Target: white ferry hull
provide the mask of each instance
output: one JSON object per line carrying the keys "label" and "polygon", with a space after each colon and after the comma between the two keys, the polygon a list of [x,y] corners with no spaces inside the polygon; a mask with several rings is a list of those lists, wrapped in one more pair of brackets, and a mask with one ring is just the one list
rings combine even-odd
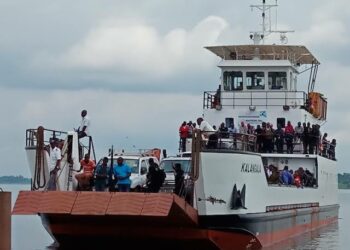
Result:
{"label": "white ferry hull", "polygon": [[[285,154],[277,155],[234,152],[200,152],[199,178],[195,185],[196,194],[198,198],[197,207],[201,226],[219,230],[233,230],[238,229],[247,230],[257,237],[263,246],[270,245],[285,239],[333,222],[338,219],[337,183],[336,162],[316,155],[289,155]],[[268,185],[263,166],[262,157],[271,157],[279,159],[289,159],[292,164],[310,164],[315,162],[317,171],[318,187],[298,188],[294,186]],[[242,192],[245,185],[244,208],[232,208],[234,186]]]}

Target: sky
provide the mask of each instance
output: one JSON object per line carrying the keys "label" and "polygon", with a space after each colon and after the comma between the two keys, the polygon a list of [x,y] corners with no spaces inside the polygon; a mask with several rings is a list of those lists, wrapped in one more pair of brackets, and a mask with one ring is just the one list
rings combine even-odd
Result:
{"label": "sky", "polygon": [[[25,153],[25,129],[41,126],[46,128],[67,131],[79,126],[81,109],[87,109],[91,122],[91,130],[98,158],[103,156],[111,145],[119,149],[166,148],[170,154],[175,154],[178,146],[178,128],[182,121],[194,120],[202,114],[202,91],[216,90],[221,72],[216,66],[220,59],[202,47],[210,45],[250,44],[249,31],[260,29],[259,13],[251,10],[248,5],[261,3],[256,0],[149,0],[145,1],[99,0],[54,1],[34,0],[30,1],[2,0],[0,4],[0,104],[0,156],[2,160],[0,175],[18,175],[29,176]],[[306,45],[321,63],[315,90],[325,94],[328,99],[328,121],[323,127],[330,138],[337,138],[338,172],[349,172],[347,164],[350,160],[350,134],[348,130],[350,123],[348,75],[350,71],[350,31],[350,3],[346,0],[323,0],[295,1],[280,0],[277,15],[279,29],[296,30],[288,36],[289,44]],[[277,42],[270,39],[266,43]],[[302,87],[307,84],[298,83]]]}

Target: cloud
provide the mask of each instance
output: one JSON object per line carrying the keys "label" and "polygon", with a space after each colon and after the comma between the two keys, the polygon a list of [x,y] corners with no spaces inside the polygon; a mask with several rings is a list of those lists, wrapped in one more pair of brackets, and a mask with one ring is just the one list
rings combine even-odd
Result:
{"label": "cloud", "polygon": [[154,27],[140,22],[128,22],[117,20],[111,20],[103,21],[89,32],[86,37],[66,51],[60,58],[61,66],[72,69],[86,69],[96,71],[114,70],[128,74],[137,74],[141,77],[156,78],[163,77],[176,74],[180,71],[205,69],[213,65],[213,61],[203,51],[203,46],[215,43],[228,25],[226,21],[220,17],[210,16],[198,23],[195,27],[188,31],[184,29],[178,28],[174,29],[163,35]]}

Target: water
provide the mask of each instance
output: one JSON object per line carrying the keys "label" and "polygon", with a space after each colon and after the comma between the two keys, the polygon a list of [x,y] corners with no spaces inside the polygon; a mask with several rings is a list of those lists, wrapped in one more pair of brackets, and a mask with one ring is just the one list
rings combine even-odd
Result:
{"label": "water", "polygon": [[[350,212],[350,190],[339,190],[339,201],[340,205],[339,222],[328,226],[319,230],[316,230],[311,233],[307,233],[299,237],[289,240],[284,243],[264,250],[282,250],[286,249],[305,250],[325,249],[330,250],[344,250],[348,249],[347,240],[350,234]],[[55,249],[53,248],[49,248],[53,241],[41,224],[41,219],[37,216],[12,216],[12,250],[38,250]],[[0,184],[0,187],[4,189],[4,191],[11,191],[13,204],[19,190],[29,190],[29,185],[4,185]]]}

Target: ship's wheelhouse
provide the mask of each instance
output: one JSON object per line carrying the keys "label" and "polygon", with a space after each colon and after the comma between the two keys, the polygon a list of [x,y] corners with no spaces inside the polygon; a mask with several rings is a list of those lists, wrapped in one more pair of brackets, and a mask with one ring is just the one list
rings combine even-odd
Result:
{"label": "ship's wheelhouse", "polygon": [[[228,127],[233,123],[236,127],[242,120],[254,126],[263,122],[268,122],[272,124],[276,127],[279,122],[283,126],[290,120],[294,126],[299,122],[309,122],[313,124],[321,124],[326,120],[327,102],[323,95],[314,92],[314,87],[319,63],[315,57],[303,46],[271,45],[240,45],[236,46],[226,46],[206,47],[211,51],[222,59],[218,66],[221,70],[221,83],[216,91],[207,91],[204,93],[203,104],[205,119],[214,125],[218,125],[224,121]],[[299,90],[297,80],[301,70],[305,65],[306,71],[310,71],[309,81],[307,90]]]}

